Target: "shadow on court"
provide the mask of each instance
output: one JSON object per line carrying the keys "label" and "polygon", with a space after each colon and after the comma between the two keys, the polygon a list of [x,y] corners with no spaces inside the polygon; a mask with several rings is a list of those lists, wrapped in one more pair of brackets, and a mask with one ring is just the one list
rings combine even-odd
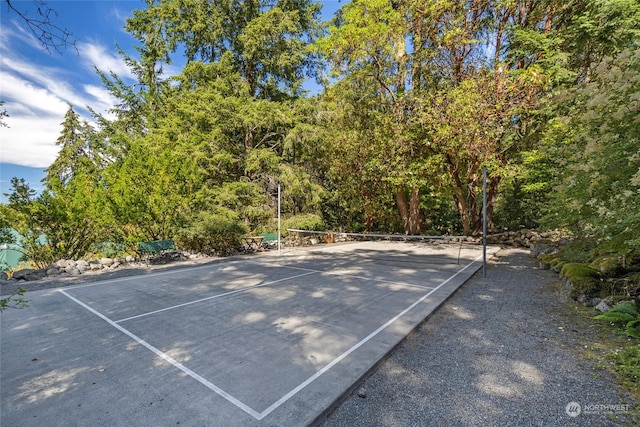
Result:
{"label": "shadow on court", "polygon": [[226,260],[213,264],[29,293],[30,308],[2,313],[1,358],[1,425],[202,425],[217,426],[310,425],[327,410],[481,266],[480,249],[430,245],[365,242]]}

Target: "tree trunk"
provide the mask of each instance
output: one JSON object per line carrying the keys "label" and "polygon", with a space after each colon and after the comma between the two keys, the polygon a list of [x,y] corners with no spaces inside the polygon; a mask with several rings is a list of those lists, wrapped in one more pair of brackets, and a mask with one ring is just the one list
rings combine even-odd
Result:
{"label": "tree trunk", "polygon": [[402,219],[403,227],[405,234],[412,235],[419,235],[421,232],[423,220],[420,210],[420,202],[421,198],[420,189],[417,187],[412,188],[409,196],[407,189],[403,187],[397,191],[396,198],[398,209]]}

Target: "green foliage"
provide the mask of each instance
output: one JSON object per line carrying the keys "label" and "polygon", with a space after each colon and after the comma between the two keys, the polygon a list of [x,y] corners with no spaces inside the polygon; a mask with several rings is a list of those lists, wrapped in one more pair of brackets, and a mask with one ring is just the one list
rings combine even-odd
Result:
{"label": "green foliage", "polygon": [[[621,348],[611,352],[607,357],[614,363],[616,373],[624,384],[633,392],[638,396],[638,384],[640,380],[640,344],[636,342],[637,343],[631,343]],[[638,338],[640,334],[640,328],[636,328],[635,337]],[[637,405],[635,409],[640,409]]]}
{"label": "green foliage", "polygon": [[282,235],[287,236],[288,234],[287,229],[293,229],[315,231],[324,231],[326,227],[323,218],[318,215],[314,214],[304,214],[302,215],[297,215],[286,219],[282,221]]}
{"label": "green foliage", "polygon": [[637,174],[640,169],[640,127],[637,122],[640,115],[640,105],[632,100],[640,96],[640,47],[626,50],[616,57],[605,60],[595,69],[592,80],[574,92],[575,106],[571,109],[572,117],[567,120],[567,126],[575,130],[568,134],[561,155],[567,160],[562,166],[564,172],[561,176],[562,180],[553,197],[551,209],[555,214],[554,224],[572,228],[579,236],[592,235],[600,245],[610,242],[612,247],[626,246],[630,250],[638,247],[637,229],[640,225],[640,181]]}
{"label": "green foliage", "polygon": [[595,319],[607,321],[622,326],[626,334],[640,339],[640,311],[637,305],[634,301],[629,300],[618,303],[609,310],[599,315],[595,316]]}
{"label": "green foliage", "polygon": [[[14,227],[24,235],[29,258],[43,264],[56,257],[81,257],[95,242],[110,241],[132,245],[141,240],[167,239],[181,234],[189,245],[219,252],[225,248],[209,239],[213,217],[224,219],[223,234],[238,221],[249,231],[273,229],[277,186],[281,184],[283,213],[296,227],[422,233],[477,233],[481,226],[482,165],[489,169],[487,214],[494,226],[513,228],[542,224],[571,230],[583,241],[593,239],[593,247],[622,248],[615,255],[627,257],[640,247],[636,230],[640,228],[639,76],[638,23],[640,6],[632,0],[568,2],[565,8],[550,2],[476,2],[359,0],[345,3],[318,42],[320,4],[310,0],[295,1],[207,2],[192,0],[149,1],[128,20],[125,29],[139,42],[134,56],[120,51],[136,80],[134,85],[114,74],[99,73],[107,90],[118,100],[110,119],[96,114],[97,126],[83,122],[70,106],[63,122],[58,159],[47,169],[46,191],[38,197],[23,183],[15,182],[0,227]],[[331,80],[324,80],[325,92],[313,98],[301,99],[303,78],[316,75],[318,54],[329,64]],[[599,253],[590,246],[566,248],[562,259],[590,263]],[[162,69],[183,51],[187,64],[175,77],[165,78]]]}
{"label": "green foliage", "polygon": [[87,193],[80,190],[62,195],[55,195],[46,189],[38,198],[25,181],[13,178],[11,191],[8,195],[9,204],[0,206],[0,210],[10,226],[22,236],[20,243],[23,249],[25,260],[31,262],[38,267],[43,267],[60,258],[67,258],[78,257],[84,254],[99,235],[90,214],[96,206],[85,198]]}
{"label": "green foliage", "polygon": [[241,239],[247,231],[245,226],[236,213],[229,209],[222,208],[218,208],[210,212],[204,211],[199,213],[183,228],[177,231],[177,244],[182,248],[191,251],[209,254],[217,254],[223,256],[232,254],[235,250],[241,246]]}
{"label": "green foliage", "polygon": [[5,121],[5,118],[9,117],[9,115],[6,109],[2,108],[5,102],[0,100],[0,127],[8,127],[8,125]]}
{"label": "green foliage", "polygon": [[[440,1],[418,6],[415,2],[364,1],[346,3],[325,36],[318,41],[317,48],[329,61],[337,81],[328,93],[340,113],[331,118],[331,126],[341,130],[328,135],[328,143],[336,147],[335,164],[330,170],[336,189],[352,200],[359,198],[363,206],[365,228],[370,229],[377,220],[387,220],[390,194],[405,232],[415,234],[425,229],[426,210],[421,209],[422,198],[433,193],[452,198],[465,234],[477,233],[481,228],[482,165],[489,167],[488,203],[487,212],[491,219],[501,181],[514,175],[514,165],[522,161],[517,153],[525,147],[523,138],[554,73],[548,65],[555,62],[544,55],[556,45],[542,29],[546,20],[553,19],[555,9],[544,2],[527,3],[510,2],[470,4]],[[495,58],[486,59],[486,43],[495,50]],[[526,9],[527,20],[518,19]]]}
{"label": "green foliage", "polygon": [[500,229],[506,228],[513,230],[521,228],[535,229],[539,227],[544,210],[544,206],[548,203],[552,188],[553,175],[551,162],[544,151],[539,149],[525,150],[517,155],[519,166],[513,170],[512,176],[506,177],[502,182],[501,192],[496,201],[496,208],[493,220],[495,228]]}

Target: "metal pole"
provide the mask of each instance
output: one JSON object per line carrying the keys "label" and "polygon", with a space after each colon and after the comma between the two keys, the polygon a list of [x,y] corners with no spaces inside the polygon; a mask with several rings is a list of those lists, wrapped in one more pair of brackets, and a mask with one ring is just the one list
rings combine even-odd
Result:
{"label": "metal pole", "polygon": [[278,236],[278,255],[281,255],[281,188],[279,183],[278,185]]}
{"label": "metal pole", "polygon": [[486,256],[487,234],[487,170],[486,165],[483,168],[483,277],[486,277]]}

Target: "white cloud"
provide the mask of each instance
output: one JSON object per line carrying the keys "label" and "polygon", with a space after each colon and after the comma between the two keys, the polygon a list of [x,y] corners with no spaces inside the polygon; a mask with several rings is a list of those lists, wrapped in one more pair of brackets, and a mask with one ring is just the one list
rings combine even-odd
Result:
{"label": "white cloud", "polygon": [[33,116],[42,115],[55,115],[64,114],[68,106],[63,97],[59,96],[53,91],[41,86],[38,86],[23,78],[0,70],[0,77],[2,80],[2,97],[6,102],[5,106],[11,116],[26,114]]}
{"label": "white cloud", "polygon": [[98,43],[83,42],[78,45],[79,52],[85,66],[93,72],[95,66],[101,71],[106,73],[113,72],[122,78],[134,78],[134,76],[129,68],[121,57],[111,52],[104,46]]}
{"label": "white cloud", "polygon": [[116,118],[108,112],[118,101],[110,92],[103,87],[95,85],[85,84],[87,85],[83,85],[84,92],[93,97],[94,102],[89,103],[93,110],[99,113],[103,113],[108,118]]}
{"label": "white cloud", "polygon": [[0,152],[0,162],[26,166],[44,168],[49,166],[56,157],[59,149],[55,142],[61,130],[62,117],[30,117],[25,115],[17,117],[10,117],[6,120],[10,127],[0,129],[0,138],[2,142],[2,148]]}
{"label": "white cloud", "polygon": [[29,81],[18,75],[5,71],[4,66],[0,73],[0,79],[2,83],[2,99],[6,101],[3,106],[10,115],[5,120],[9,128],[2,128],[1,134],[2,147],[0,153],[0,162],[35,167],[47,167],[55,158],[59,149],[55,144],[61,129],[60,125],[68,108],[68,101],[62,98],[46,88]]}
{"label": "white cloud", "polygon": [[[0,100],[5,102],[2,108],[7,110],[9,117],[4,119],[9,127],[0,130],[0,162],[40,168],[48,167],[56,158],[59,148],[55,143],[60,134],[65,114],[70,104],[85,120],[90,120],[91,116],[85,108],[89,106],[98,113],[104,113],[114,105],[115,101],[108,91],[92,82],[98,83],[100,79],[92,72],[87,74],[81,64],[87,61],[72,54],[61,66],[43,66],[22,57],[24,56],[11,48],[10,38],[20,36],[23,42],[26,35],[3,30],[1,40],[10,42],[0,47]],[[118,63],[103,50],[93,48],[89,51],[98,56],[90,57],[96,60],[100,57],[103,65],[111,66]],[[60,62],[57,58],[52,58],[51,63],[56,64]],[[74,68],[74,63],[81,65]]]}
{"label": "white cloud", "polygon": [[[16,76],[21,80],[24,81],[24,85],[37,85],[44,89],[52,95],[63,100],[72,105],[84,108],[88,103],[88,99],[79,94],[77,90],[64,80],[65,78],[70,79],[66,72],[58,68],[46,67],[30,63],[11,57],[5,56],[2,60],[2,74],[10,73]],[[3,94],[7,88],[3,81]],[[18,98],[24,100],[29,100],[29,98]]]}
{"label": "white cloud", "polygon": [[20,25],[15,19],[11,21],[11,27],[5,25],[1,32],[2,36],[1,38],[4,43],[9,43],[9,39],[19,39],[23,43],[25,43],[32,48],[40,51],[44,50],[42,43],[32,32],[28,31],[26,26]]}

